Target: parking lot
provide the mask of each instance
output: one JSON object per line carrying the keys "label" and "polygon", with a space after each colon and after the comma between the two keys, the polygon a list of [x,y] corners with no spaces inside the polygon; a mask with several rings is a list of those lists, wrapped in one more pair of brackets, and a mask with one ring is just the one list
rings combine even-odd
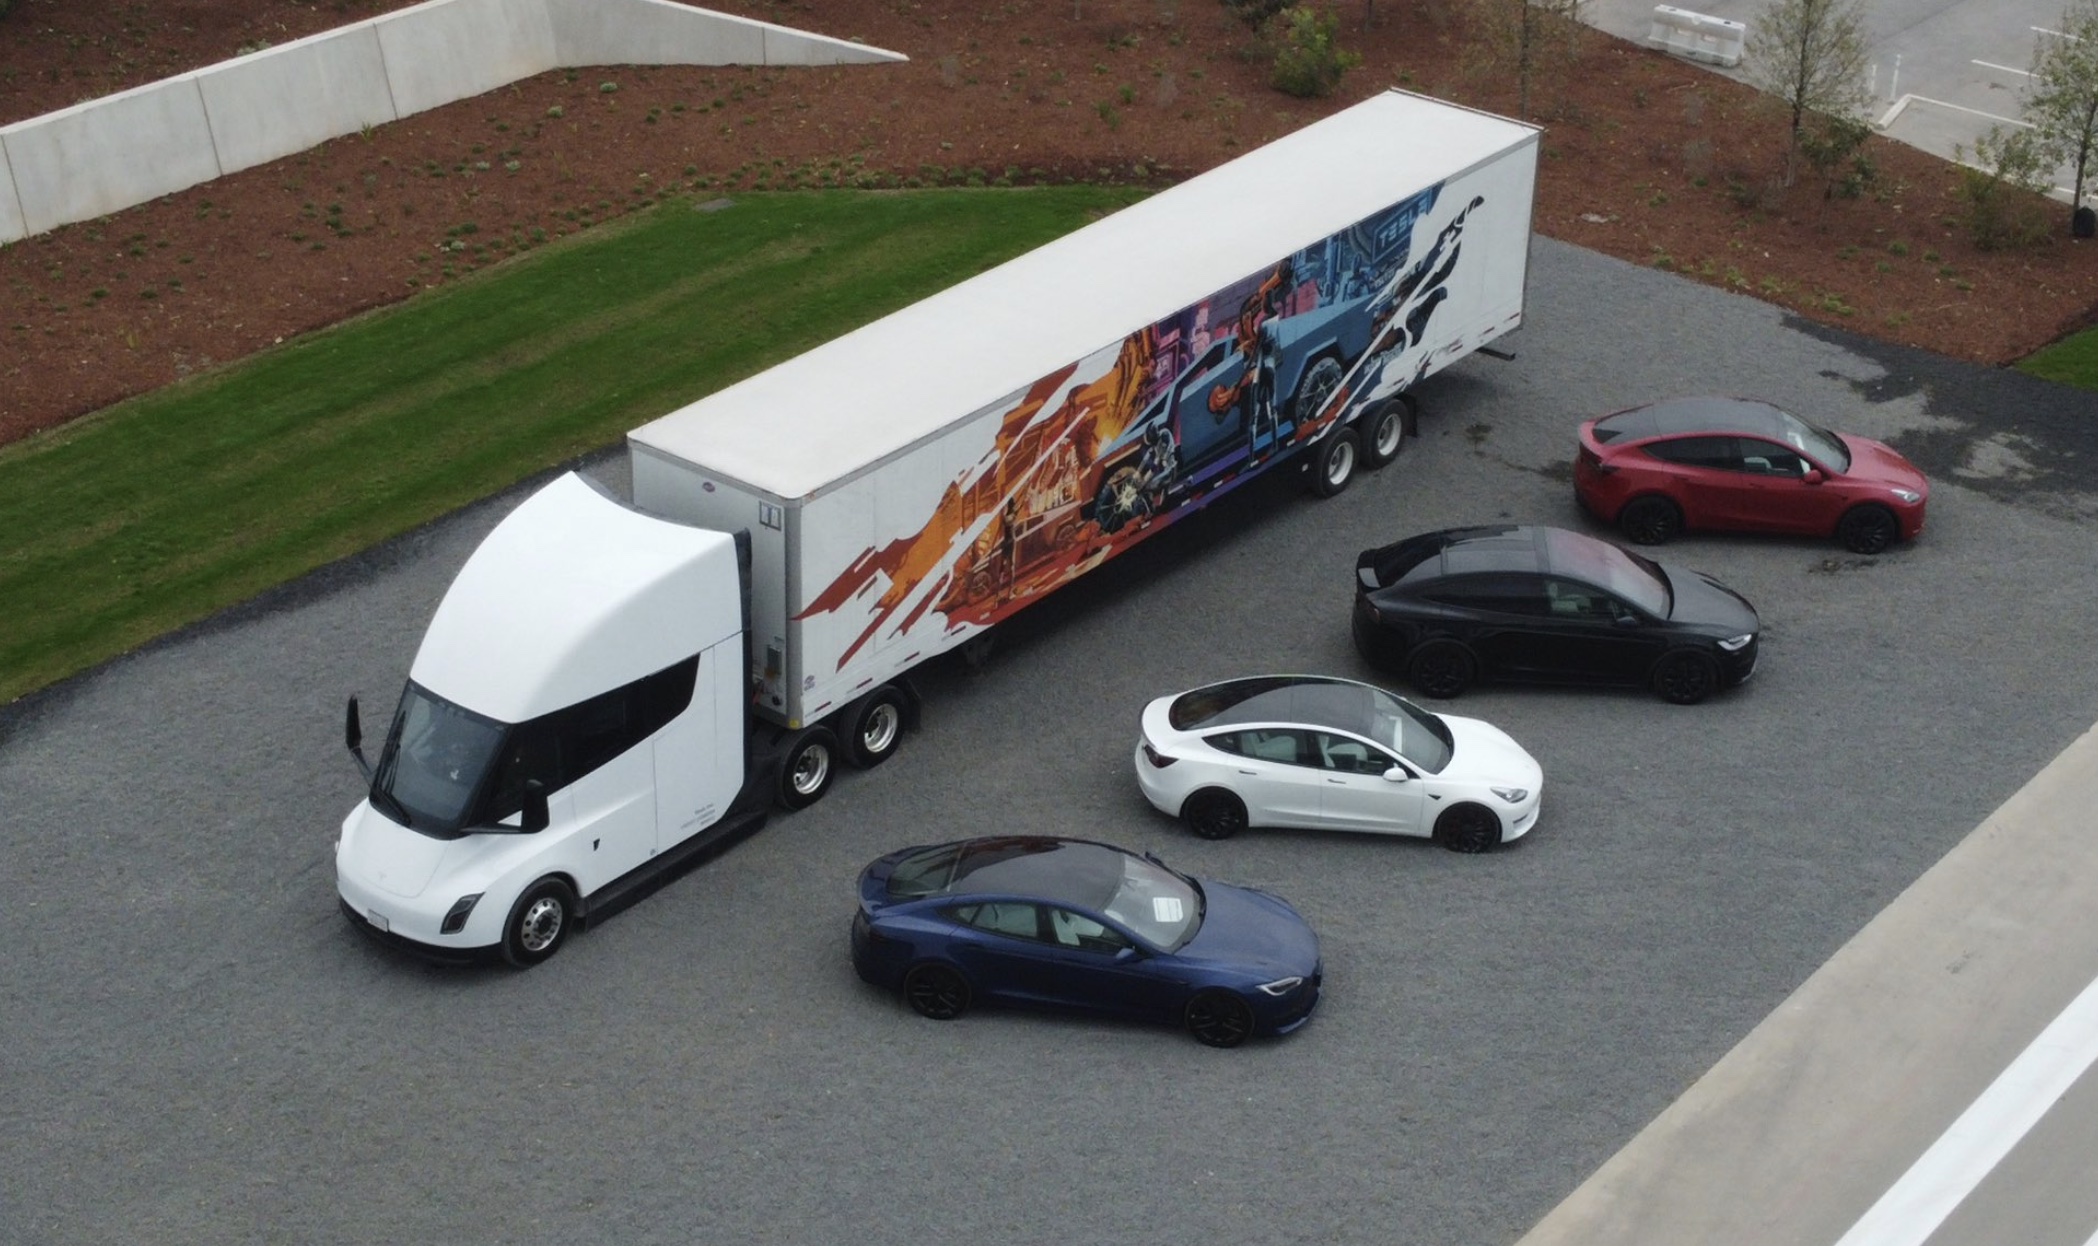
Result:
{"label": "parking lot", "polygon": [[[1422,434],[1393,466],[1324,503],[1275,489],[1191,520],[1019,620],[981,673],[942,663],[925,673],[925,721],[899,754],[576,940],[533,972],[432,969],[371,946],[335,910],[330,844],[360,785],[340,741],[342,697],[361,692],[369,722],[390,705],[447,579],[516,497],[481,506],[0,714],[0,1242],[495,1241],[583,1237],[618,1242],[1235,1241],[1513,1242],[1684,1089],[1838,947],[2098,715],[2098,570],[2086,521],[2098,512],[2098,399],[2024,379],[1793,327],[1776,308],[1540,239],[1515,360],[1470,359],[1422,387]],[[1419,842],[1276,831],[1201,842],[1145,805],[1129,771],[1137,711],[1152,696],[1230,674],[1297,670],[1369,677],[1347,639],[1353,558],[1361,548],[1429,528],[1506,519],[1582,526],[1567,466],[1579,417],[1670,393],[1764,396],[1830,426],[1890,440],[1934,477],[1929,529],[1918,545],[1866,560],[1816,542],[1691,537],[1662,553],[1735,586],[1762,610],[1763,662],[1750,685],[1690,709],[1631,694],[1484,688],[1446,707],[1506,728],[1545,766],[1543,822],[1504,852],[1465,858]],[[854,873],[876,854],[907,844],[1003,830],[1079,834],[1152,850],[1185,871],[1270,888],[1298,904],[1324,939],[1327,995],[1312,1025],[1292,1037],[1219,1052],[1170,1030],[991,1011],[936,1025],[854,979],[844,943]]]}

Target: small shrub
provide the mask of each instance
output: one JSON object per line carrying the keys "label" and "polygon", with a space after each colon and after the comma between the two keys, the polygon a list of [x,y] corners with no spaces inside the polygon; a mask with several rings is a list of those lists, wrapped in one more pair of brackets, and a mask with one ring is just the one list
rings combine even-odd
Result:
{"label": "small shrub", "polygon": [[559,119],[565,115],[563,107],[559,105],[555,105],[548,108],[545,115],[550,118]]}
{"label": "small shrub", "polygon": [[1971,166],[1960,146],[1955,145],[1960,197],[1966,207],[1963,224],[1975,246],[1982,250],[2008,250],[2036,245],[2049,234],[2050,203],[2043,197],[2051,181],[2053,158],[2043,150],[2030,131],[1995,128],[1975,141]]}
{"label": "small shrub", "polygon": [[1909,252],[1909,246],[1901,240],[1895,240],[1888,243],[1887,248],[1888,253],[1897,257],[1906,256]]}
{"label": "small shrub", "polygon": [[598,89],[601,94],[614,94],[620,89],[616,81],[606,81],[601,83]]}
{"label": "small shrub", "polygon": [[1268,23],[1291,7],[1292,0],[1222,0],[1223,6],[1250,29],[1257,32],[1263,29]]}
{"label": "small shrub", "polygon": [[1276,53],[1270,77],[1271,84],[1288,95],[1298,98],[1316,98],[1331,94],[1345,73],[1361,63],[1361,55],[1340,49],[1337,42],[1338,18],[1330,12],[1322,13],[1306,5],[1287,10],[1287,31]]}
{"label": "small shrub", "polygon": [[1869,123],[1855,118],[1823,116],[1800,134],[1799,154],[1824,182],[1823,199],[1856,199],[1878,179],[1877,168],[1865,153],[1864,146],[1873,131]]}

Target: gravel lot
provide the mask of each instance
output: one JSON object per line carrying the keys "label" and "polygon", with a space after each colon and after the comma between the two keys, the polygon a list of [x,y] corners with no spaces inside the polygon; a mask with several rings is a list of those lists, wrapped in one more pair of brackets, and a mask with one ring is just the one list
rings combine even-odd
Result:
{"label": "gravel lot", "polygon": [[[0,713],[0,1242],[737,1241],[1513,1241],[1733,1044],[1857,929],[2098,715],[2098,563],[2085,522],[2098,513],[2098,403],[2092,396],[1800,328],[1766,305],[1542,240],[1515,361],[1472,359],[1423,387],[1423,435],[1393,467],[1324,504],[1268,491],[1186,524],[1013,625],[987,671],[930,670],[926,721],[898,756],[587,934],[533,973],[439,970],[395,957],[358,938],[335,911],[330,843],[359,786],[340,744],[341,697],[356,690],[382,719],[451,573],[518,495],[482,506]],[[1487,689],[1453,707],[1501,724],[1539,756],[1547,775],[1541,828],[1506,852],[1465,859],[1425,844],[1271,831],[1205,844],[1149,810],[1128,773],[1135,718],[1146,698],[1206,679],[1273,669],[1367,675],[1346,639],[1352,561],[1359,548],[1430,527],[1506,518],[1580,525],[1566,466],[1578,417],[1667,393],[1757,394],[1904,448],[1935,477],[1929,530],[1919,545],[1866,561],[1813,542],[1686,538],[1667,557],[1717,574],[1759,605],[1766,625],[1762,670],[1747,688],[1686,710],[1634,695]],[[1158,851],[1181,869],[1275,889],[1302,907],[1325,939],[1328,991],[1315,1023],[1291,1038],[1219,1053],[1174,1031],[997,1012],[934,1025],[853,978],[843,940],[855,870],[891,847],[995,829],[1079,833]]]}

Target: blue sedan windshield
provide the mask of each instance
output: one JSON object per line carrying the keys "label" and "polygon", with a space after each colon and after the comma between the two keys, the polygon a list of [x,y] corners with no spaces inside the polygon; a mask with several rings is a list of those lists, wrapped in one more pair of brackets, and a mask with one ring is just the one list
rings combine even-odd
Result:
{"label": "blue sedan windshield", "polygon": [[1173,950],[1185,944],[1199,928],[1202,914],[1201,892],[1186,879],[1146,859],[1104,845],[1057,839],[1011,837],[968,841],[925,849],[898,861],[886,886],[889,894],[902,900],[941,894],[1012,895],[1102,913],[1154,945]]}

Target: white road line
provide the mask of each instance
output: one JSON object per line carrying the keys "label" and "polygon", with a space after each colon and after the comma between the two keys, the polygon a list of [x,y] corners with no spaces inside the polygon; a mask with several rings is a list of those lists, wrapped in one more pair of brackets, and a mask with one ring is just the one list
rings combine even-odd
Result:
{"label": "white road line", "polygon": [[2085,1246],[2098,1246],[2098,1231],[2094,1231],[2093,1235],[2085,1244]]}
{"label": "white road line", "polygon": [[2025,126],[2029,131],[2034,126],[2029,122],[2020,122],[2017,117],[2005,117],[1953,103],[1912,92],[1903,96],[1880,118],[1880,128],[1885,129],[1912,103],[1925,103],[1941,109],[1952,109],[1957,113],[1973,113],[1978,117],[1989,117],[1990,122],[2000,122],[2006,126]]}
{"label": "white road line", "polygon": [[[2098,1058],[2098,981],[2093,981],[2029,1046],[1836,1244],[1840,1246],[1920,1246]],[[2086,1246],[2098,1246],[2097,1234]]]}
{"label": "white road line", "polygon": [[2030,78],[2034,75],[2029,71],[1975,59],[1970,63],[1989,69],[2017,75]]}

